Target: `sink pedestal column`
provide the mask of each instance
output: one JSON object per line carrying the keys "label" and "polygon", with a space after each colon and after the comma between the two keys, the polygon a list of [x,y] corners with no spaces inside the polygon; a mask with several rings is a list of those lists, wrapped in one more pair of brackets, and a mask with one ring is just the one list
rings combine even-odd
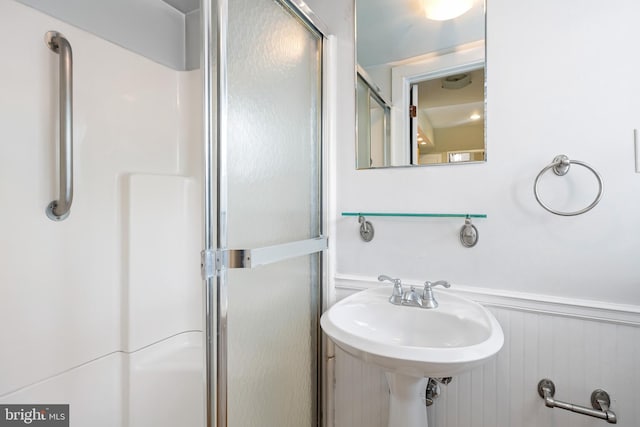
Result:
{"label": "sink pedestal column", "polygon": [[425,393],[427,382],[427,378],[421,378],[390,372],[385,372],[390,389],[389,418],[389,427],[428,427],[427,414],[427,409],[425,403]]}

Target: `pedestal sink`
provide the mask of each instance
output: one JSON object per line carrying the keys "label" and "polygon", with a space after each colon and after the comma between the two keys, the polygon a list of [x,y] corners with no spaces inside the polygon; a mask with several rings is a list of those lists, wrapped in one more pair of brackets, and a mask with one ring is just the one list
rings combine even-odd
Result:
{"label": "pedestal sink", "polygon": [[502,346],[504,339],[502,329],[492,314],[482,306],[472,301],[448,292],[434,292],[440,306],[434,309],[429,309],[391,304],[388,299],[392,288],[384,286],[370,289],[353,294],[334,305],[321,316],[321,328],[343,350],[366,362],[376,364],[385,370],[391,391],[390,402],[389,427],[427,427],[427,421],[424,394],[428,377],[445,377],[457,375],[481,364],[498,352]]}

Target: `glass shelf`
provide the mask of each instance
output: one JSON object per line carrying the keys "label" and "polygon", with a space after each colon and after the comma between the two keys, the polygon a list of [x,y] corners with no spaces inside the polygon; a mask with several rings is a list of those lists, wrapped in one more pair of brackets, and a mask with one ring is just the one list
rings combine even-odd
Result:
{"label": "glass shelf", "polygon": [[342,212],[342,216],[352,216],[375,217],[412,217],[435,218],[487,218],[487,214],[463,214],[441,213],[397,213],[365,212]]}
{"label": "glass shelf", "polygon": [[459,238],[462,245],[468,248],[475,246],[478,240],[478,229],[471,223],[471,218],[487,218],[487,214],[453,213],[403,213],[381,212],[342,212],[342,216],[348,216],[357,217],[360,224],[360,235],[363,241],[370,242],[374,237],[375,232],[374,227],[371,221],[367,220],[367,217],[407,217],[430,218],[465,218],[464,224],[461,229]]}

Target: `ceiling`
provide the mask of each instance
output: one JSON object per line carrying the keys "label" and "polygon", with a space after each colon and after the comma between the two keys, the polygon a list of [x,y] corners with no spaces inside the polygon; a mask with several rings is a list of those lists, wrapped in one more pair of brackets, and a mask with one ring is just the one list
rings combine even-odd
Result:
{"label": "ceiling", "polygon": [[182,13],[187,14],[196,10],[200,8],[200,0],[162,0],[166,3],[170,5]]}
{"label": "ceiling", "polygon": [[356,0],[357,50],[358,62],[362,67],[367,67],[395,62],[432,52],[450,49],[458,45],[484,39],[484,0],[474,0],[473,8],[460,17],[447,21],[438,21],[428,20],[425,16],[421,0]]}
{"label": "ceiling", "polygon": [[[485,81],[484,74],[484,68],[466,72],[470,75],[470,85],[457,89],[447,89],[442,87],[442,77],[424,81],[418,83],[418,109],[427,116],[433,128],[444,128],[468,124],[481,123],[484,116],[484,101],[485,97],[484,90]],[[476,120],[470,119],[472,114],[480,115]]]}

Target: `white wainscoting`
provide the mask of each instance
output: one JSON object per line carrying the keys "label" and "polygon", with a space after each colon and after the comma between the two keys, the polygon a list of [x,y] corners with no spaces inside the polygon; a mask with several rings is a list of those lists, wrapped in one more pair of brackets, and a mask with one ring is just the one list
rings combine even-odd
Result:
{"label": "white wainscoting", "polygon": [[[600,306],[598,302],[561,300],[540,295],[474,290],[460,286],[459,292],[488,306],[501,325],[505,335],[505,345],[496,357],[483,366],[456,378],[447,386],[441,386],[442,394],[428,410],[430,427],[592,427],[606,425],[605,421],[557,409],[546,408],[537,393],[537,382],[543,378],[551,378],[556,386],[555,399],[590,407],[589,399],[592,391],[600,387],[608,392],[612,400],[611,408],[618,417],[618,427],[640,427],[640,319],[638,307],[617,305]],[[376,367],[362,363],[336,347],[335,362],[335,427],[387,427],[388,388],[382,371]],[[371,278],[338,277],[336,281],[337,297],[343,297],[359,289],[377,285]]]}

